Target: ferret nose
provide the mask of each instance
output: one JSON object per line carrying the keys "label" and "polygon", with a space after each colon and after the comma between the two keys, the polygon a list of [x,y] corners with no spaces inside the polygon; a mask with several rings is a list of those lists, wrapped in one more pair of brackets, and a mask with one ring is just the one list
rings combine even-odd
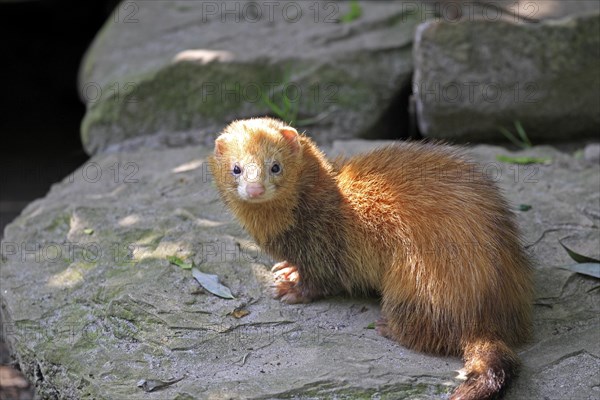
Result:
{"label": "ferret nose", "polygon": [[260,196],[264,194],[265,190],[264,186],[262,184],[258,183],[248,183],[246,187],[246,192],[250,198],[255,198]]}

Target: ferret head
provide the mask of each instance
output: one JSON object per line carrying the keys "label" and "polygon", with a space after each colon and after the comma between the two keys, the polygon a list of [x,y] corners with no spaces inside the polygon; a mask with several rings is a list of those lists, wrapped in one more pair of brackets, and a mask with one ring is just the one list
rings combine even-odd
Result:
{"label": "ferret head", "polygon": [[241,201],[247,203],[264,203],[276,200],[285,200],[287,196],[293,194],[299,171],[299,163],[301,159],[302,151],[300,136],[296,130],[280,121],[268,118],[253,119],[236,121],[230,124],[216,140],[214,154],[210,161],[212,171],[221,194],[229,201]]}

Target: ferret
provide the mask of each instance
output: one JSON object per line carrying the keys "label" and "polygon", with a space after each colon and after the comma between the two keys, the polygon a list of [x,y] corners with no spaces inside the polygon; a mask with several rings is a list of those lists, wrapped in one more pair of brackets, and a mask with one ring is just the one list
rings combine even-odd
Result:
{"label": "ferret", "polygon": [[343,294],[360,296],[376,292],[381,296],[381,318],[377,325],[379,333],[417,351],[446,355],[462,356],[465,362],[466,380],[451,394],[451,399],[489,399],[501,396],[508,382],[517,372],[519,359],[511,347],[525,341],[531,334],[532,264],[521,244],[513,214],[494,183],[482,173],[477,173],[477,165],[454,147],[436,143],[400,142],[335,163],[330,162],[310,138],[281,122],[270,117],[233,121],[218,137],[209,163],[220,197],[247,231],[266,252],[279,262],[273,267],[275,297],[286,303],[305,303],[327,296]]}

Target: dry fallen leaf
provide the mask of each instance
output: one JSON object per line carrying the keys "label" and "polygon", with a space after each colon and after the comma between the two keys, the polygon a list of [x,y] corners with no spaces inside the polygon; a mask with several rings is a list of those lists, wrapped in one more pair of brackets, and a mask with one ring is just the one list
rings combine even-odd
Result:
{"label": "dry fallen leaf", "polygon": [[213,294],[222,298],[229,299],[233,299],[235,298],[232,294],[229,288],[219,283],[219,279],[217,275],[205,273],[196,268],[192,268],[192,274],[195,279],[199,282],[202,287]]}
{"label": "dry fallen leaf", "polygon": [[234,316],[232,317],[239,319],[251,313],[248,310],[244,309],[236,309],[229,314],[229,315]]}

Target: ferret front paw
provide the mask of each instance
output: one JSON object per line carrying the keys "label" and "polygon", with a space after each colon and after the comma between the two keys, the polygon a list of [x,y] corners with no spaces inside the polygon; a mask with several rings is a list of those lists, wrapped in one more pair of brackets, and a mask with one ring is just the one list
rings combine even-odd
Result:
{"label": "ferret front paw", "polygon": [[305,294],[304,294],[301,287],[300,278],[297,268],[286,261],[278,263],[271,269],[274,275],[274,298],[279,299],[283,302],[290,304],[303,303],[309,303],[313,299]]}

